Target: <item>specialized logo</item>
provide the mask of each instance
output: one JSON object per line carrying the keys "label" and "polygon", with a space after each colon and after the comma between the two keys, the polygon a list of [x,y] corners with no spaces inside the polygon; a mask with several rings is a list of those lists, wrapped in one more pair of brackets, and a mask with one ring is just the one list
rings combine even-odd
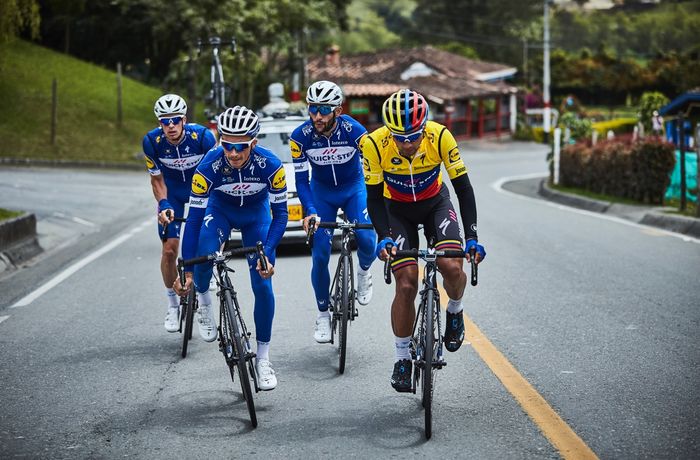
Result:
{"label": "specialized logo", "polygon": [[447,235],[446,234],[447,227],[449,226],[451,222],[446,218],[440,223],[439,228],[442,232],[443,236]]}
{"label": "specialized logo", "polygon": [[211,214],[209,214],[205,216],[203,220],[205,227],[208,227],[209,223],[213,220],[213,215]]}
{"label": "specialized logo", "polygon": [[273,189],[282,189],[286,187],[286,180],[284,168],[280,167],[271,180],[271,184]]}
{"label": "specialized logo", "polygon": [[155,168],[155,164],[154,163],[149,157],[145,157],[145,159],[146,165],[148,169],[152,169]]}
{"label": "specialized logo", "polygon": [[291,140],[290,139],[290,143],[291,155],[293,159],[297,159],[301,157],[302,156],[301,147],[295,141]]}
{"label": "specialized logo", "polygon": [[192,180],[192,193],[199,194],[197,195],[205,194],[208,190],[209,185],[207,180],[204,176],[199,173],[194,173]]}
{"label": "specialized logo", "polygon": [[403,248],[405,241],[405,237],[402,235],[398,235],[396,239],[395,238],[395,243],[396,247],[400,250],[403,250]]}

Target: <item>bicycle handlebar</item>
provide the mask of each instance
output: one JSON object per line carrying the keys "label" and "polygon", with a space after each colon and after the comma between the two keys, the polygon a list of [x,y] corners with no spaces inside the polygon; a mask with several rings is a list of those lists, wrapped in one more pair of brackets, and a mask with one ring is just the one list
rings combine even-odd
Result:
{"label": "bicycle handlebar", "polygon": [[[429,255],[435,255],[436,257],[449,258],[465,258],[465,252],[458,250],[433,250],[421,249],[397,250],[395,255],[391,251],[393,244],[391,243],[387,243],[386,249],[390,256],[385,260],[384,271],[384,276],[386,284],[391,284],[390,265],[392,260],[402,257],[424,258]],[[472,280],[474,280],[474,272],[472,272]]]}
{"label": "bicycle handlebar", "polygon": [[386,243],[385,248],[389,256],[385,261],[384,268],[384,279],[386,284],[391,284],[391,267],[390,265],[392,257],[392,253],[393,243],[389,242],[390,243]]}
{"label": "bicycle handlebar", "polygon": [[471,285],[476,286],[478,282],[478,266],[475,261],[476,249],[475,247],[471,247],[469,250],[471,269]]}
{"label": "bicycle handlebar", "polygon": [[[171,222],[167,221],[162,225],[163,229],[161,233],[161,240],[165,242],[167,239],[167,233],[168,227]],[[178,222],[182,223],[186,222],[186,218],[172,218],[172,222]],[[164,212],[166,212],[166,216],[170,218],[172,217],[173,213],[171,209],[168,209]]]}
{"label": "bicycle handlebar", "polygon": [[198,265],[210,261],[222,261],[237,255],[245,255],[255,253],[260,257],[262,270],[267,272],[267,264],[265,256],[263,244],[259,241],[255,246],[236,248],[228,250],[215,252],[208,255],[201,256],[181,261],[183,266]]}
{"label": "bicycle handlebar", "polygon": [[307,246],[312,247],[314,235],[316,231],[316,227],[320,228],[343,229],[374,229],[374,226],[371,224],[345,221],[341,222],[336,221],[332,222],[328,222],[320,221],[316,226],[316,218],[312,217],[309,221],[306,242]]}

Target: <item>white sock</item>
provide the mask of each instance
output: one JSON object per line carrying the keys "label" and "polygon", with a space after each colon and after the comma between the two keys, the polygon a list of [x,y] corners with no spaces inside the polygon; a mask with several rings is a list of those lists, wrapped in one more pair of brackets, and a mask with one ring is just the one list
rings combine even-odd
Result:
{"label": "white sock", "polygon": [[212,303],[211,297],[209,291],[207,290],[202,293],[198,292],[197,291],[197,296],[199,305],[211,305]]}
{"label": "white sock", "polygon": [[168,297],[169,307],[170,308],[178,308],[179,306],[179,297],[172,288],[166,288],[166,296]]}
{"label": "white sock", "polygon": [[326,311],[318,311],[317,318],[317,319],[324,318],[330,318],[330,311],[328,310],[324,310]]}
{"label": "white sock", "polygon": [[366,276],[369,274],[369,270],[366,270],[359,266],[358,267],[357,272],[359,276]]}
{"label": "white sock", "polygon": [[454,314],[462,312],[464,307],[463,308],[462,300],[461,298],[456,300],[450,299],[449,299],[447,307],[447,311]]}
{"label": "white sock", "polygon": [[258,360],[262,359],[269,360],[269,350],[270,342],[265,342],[257,341],[257,350],[256,355]]}
{"label": "white sock", "polygon": [[411,336],[405,337],[399,337],[395,336],[395,360],[398,361],[404,359],[412,359],[409,351],[409,347],[411,340]]}

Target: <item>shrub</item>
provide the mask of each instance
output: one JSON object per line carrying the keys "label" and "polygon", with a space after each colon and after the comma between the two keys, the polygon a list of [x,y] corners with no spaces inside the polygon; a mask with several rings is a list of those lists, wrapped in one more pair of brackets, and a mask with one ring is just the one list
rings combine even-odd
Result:
{"label": "shrub", "polygon": [[590,137],[592,130],[592,125],[590,119],[580,118],[575,114],[571,112],[567,112],[559,118],[559,124],[563,129],[568,128],[571,134],[571,138],[575,140],[584,140]]}
{"label": "shrub", "polygon": [[670,183],[670,174],[674,166],[675,161],[673,145],[656,139],[648,139],[643,141],[632,143],[614,140],[600,142],[592,147],[582,143],[567,146],[561,151],[560,170],[560,182],[562,186],[582,188],[595,193],[621,197],[652,204],[662,204],[665,191]]}
{"label": "shrub", "polygon": [[646,92],[641,95],[639,106],[639,117],[644,126],[645,132],[651,133],[651,121],[654,110],[660,110],[660,108],[669,103],[669,99],[663,94],[659,92]]}

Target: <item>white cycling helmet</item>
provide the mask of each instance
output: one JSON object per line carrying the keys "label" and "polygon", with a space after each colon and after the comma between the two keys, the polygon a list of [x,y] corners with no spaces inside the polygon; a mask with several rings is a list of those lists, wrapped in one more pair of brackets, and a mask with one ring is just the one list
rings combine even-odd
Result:
{"label": "white cycling helmet", "polygon": [[339,86],[332,82],[323,80],[322,81],[318,81],[309,86],[306,97],[306,103],[311,104],[330,105],[336,107],[341,106],[343,101],[343,94]]}
{"label": "white cycling helmet", "polygon": [[175,94],[167,94],[160,97],[156,102],[154,108],[154,112],[157,118],[160,118],[169,115],[180,115],[185,116],[187,112],[187,105],[183,98]]}
{"label": "white cycling helmet", "polygon": [[251,110],[244,106],[236,106],[227,109],[218,116],[218,129],[221,134],[235,136],[247,136],[254,138],[257,134],[260,128],[258,116]]}

